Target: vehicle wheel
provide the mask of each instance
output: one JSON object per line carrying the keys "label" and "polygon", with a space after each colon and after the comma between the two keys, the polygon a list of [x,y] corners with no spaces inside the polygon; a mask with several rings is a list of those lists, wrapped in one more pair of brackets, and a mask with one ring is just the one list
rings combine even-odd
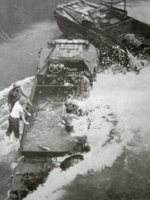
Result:
{"label": "vehicle wheel", "polygon": [[62,170],[66,170],[72,166],[75,166],[73,165],[77,164],[82,160],[84,160],[83,155],[77,154],[78,155],[74,155],[67,158],[61,163],[60,167]]}

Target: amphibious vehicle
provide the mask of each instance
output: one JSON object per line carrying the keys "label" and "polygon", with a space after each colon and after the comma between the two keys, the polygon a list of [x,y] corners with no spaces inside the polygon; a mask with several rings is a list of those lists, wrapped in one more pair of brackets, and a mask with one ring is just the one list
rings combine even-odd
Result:
{"label": "amphibious vehicle", "polygon": [[[55,18],[60,29],[66,36],[79,37],[86,38],[100,49],[102,59],[106,54],[112,59],[114,58],[119,59],[119,62],[129,62],[123,57],[127,57],[127,49],[135,55],[142,55],[142,57],[149,59],[150,57],[150,26],[129,16],[126,9],[126,0],[100,0],[98,4],[93,3],[82,0],[75,1],[71,1],[57,6],[54,13]],[[119,53],[120,59],[116,57]]]}
{"label": "amphibious vehicle", "polygon": [[[84,159],[82,153],[89,150],[86,139],[86,136],[79,137],[78,141],[73,139],[66,131],[63,127],[58,124],[62,121],[61,117],[64,110],[64,104],[69,94],[73,94],[74,90],[80,89],[81,85],[80,79],[86,75],[90,83],[95,75],[97,66],[97,52],[94,46],[90,45],[88,41],[82,40],[73,40],[59,39],[47,44],[47,48],[42,48],[39,53],[39,60],[37,72],[34,82],[30,98],[34,107],[29,107],[29,111],[33,114],[29,120],[29,126],[24,125],[23,132],[20,144],[19,155],[19,161],[12,178],[12,181],[8,199],[11,200],[20,200],[26,197],[28,193],[34,191],[38,185],[44,183],[48,175],[56,166],[61,168],[63,170],[67,170],[67,168],[75,162]],[[65,156],[61,161],[57,162],[57,158]],[[74,94],[76,97],[76,92]]]}

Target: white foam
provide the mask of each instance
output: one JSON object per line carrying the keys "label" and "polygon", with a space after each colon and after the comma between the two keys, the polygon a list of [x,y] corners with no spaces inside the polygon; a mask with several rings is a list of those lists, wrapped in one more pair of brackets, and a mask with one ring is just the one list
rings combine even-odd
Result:
{"label": "white foam", "polygon": [[[30,88],[31,90],[31,85],[29,89],[25,86],[31,83],[30,82],[33,80],[34,77],[28,77],[23,80],[20,80],[16,82],[17,84],[23,87],[23,89],[27,90],[27,92]],[[13,84],[11,85],[10,86],[6,88],[1,91],[0,92],[0,100],[5,97],[6,97],[6,96],[10,90],[11,89],[12,89]]]}
{"label": "white foam", "polygon": [[[91,93],[90,97],[80,105],[90,111],[90,114],[80,121],[80,126],[75,127],[78,132],[85,130],[87,131],[88,141],[91,147],[91,151],[84,155],[84,160],[77,165],[70,168],[66,171],[61,171],[59,168],[55,169],[50,173],[46,182],[43,186],[39,186],[37,190],[26,198],[26,200],[36,200],[34,199],[47,200],[60,199],[64,192],[63,186],[70,184],[73,179],[79,174],[85,175],[89,170],[100,171],[106,166],[111,167],[114,162],[121,154],[125,146],[129,147],[128,146],[128,142],[132,140],[133,137],[137,130],[141,132],[144,135],[150,128],[149,120],[150,118],[150,88],[149,90],[150,81],[149,76],[150,72],[150,68],[144,68],[138,76],[133,73],[129,73],[125,75],[119,74],[115,75],[109,74],[99,74],[93,90]],[[114,140],[105,146],[104,145],[108,139],[111,128],[115,128],[119,134],[119,136],[115,136]],[[87,123],[85,124],[85,120],[90,123],[90,129],[87,128],[89,124]],[[113,120],[119,123],[117,124],[113,124]]]}
{"label": "white foam", "polygon": [[[17,150],[19,146],[19,141],[15,140],[13,133],[10,137],[8,137],[6,136],[6,132],[8,125],[8,115],[9,115],[7,103],[7,98],[8,92],[12,89],[12,85],[7,88],[3,89],[5,90],[0,91],[0,103],[3,102],[5,103],[0,106],[0,159],[3,156],[5,156],[14,150],[18,151]],[[24,92],[28,95],[29,95],[32,87],[33,79],[35,77],[29,77],[23,80],[17,81],[17,82],[22,88]]]}

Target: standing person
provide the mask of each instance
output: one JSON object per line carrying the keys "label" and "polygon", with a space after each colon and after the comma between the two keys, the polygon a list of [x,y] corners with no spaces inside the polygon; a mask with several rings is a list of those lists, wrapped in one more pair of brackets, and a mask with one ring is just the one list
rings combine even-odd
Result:
{"label": "standing person", "polygon": [[84,75],[82,75],[81,81],[80,85],[81,83],[81,93],[82,93],[84,98],[87,98],[89,96],[90,88],[90,82],[88,78]]}
{"label": "standing person", "polygon": [[14,133],[14,134],[17,139],[19,138],[19,122],[21,117],[22,119],[24,123],[24,124],[28,125],[29,124],[26,120],[25,118],[25,114],[24,112],[28,113],[26,114],[30,116],[32,115],[27,111],[27,110],[23,108],[24,101],[23,99],[19,99],[18,102],[17,100],[9,116],[9,126],[6,133],[7,136],[10,136],[13,131]]}
{"label": "standing person", "polygon": [[70,93],[68,96],[68,97],[65,102],[65,109],[68,108],[72,109],[73,111],[74,99],[73,101],[73,97]]}
{"label": "standing person", "polygon": [[73,125],[73,119],[78,119],[78,117],[77,117],[72,113],[72,109],[68,107],[66,109],[66,113],[62,116],[62,120],[63,120],[62,124],[65,125],[65,128],[68,133],[72,132],[74,128]]}
{"label": "standing person", "polygon": [[[22,90],[21,86],[16,83],[14,83],[13,86],[13,88],[9,91],[8,96],[8,103],[9,111],[11,112],[13,107],[15,104],[22,96],[26,98],[27,100],[28,98],[27,97]],[[28,101],[30,104],[32,103],[28,100]]]}

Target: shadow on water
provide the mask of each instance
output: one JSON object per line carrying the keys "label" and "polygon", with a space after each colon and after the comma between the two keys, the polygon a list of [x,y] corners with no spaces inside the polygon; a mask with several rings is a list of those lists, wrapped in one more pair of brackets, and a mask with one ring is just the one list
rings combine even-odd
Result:
{"label": "shadow on water", "polygon": [[0,181],[1,179],[0,184],[1,191],[0,195],[0,199],[3,200],[6,196],[7,191],[9,190],[9,186],[8,184],[10,181],[10,179],[12,171],[10,167],[10,164],[6,163],[7,162],[4,162],[0,163],[0,171],[1,169],[0,177]]}
{"label": "shadow on water", "polygon": [[16,152],[14,151],[13,151],[9,153],[6,158],[4,157],[3,157],[1,162],[0,163],[0,200],[2,200],[6,199],[8,190],[10,189],[11,180],[12,172],[13,174],[13,169],[11,168],[11,164],[14,162],[16,162],[17,156]]}
{"label": "shadow on water", "polygon": [[107,200],[146,200],[150,199],[150,194],[149,190],[150,186],[150,174],[149,170],[150,164],[149,152],[142,152],[137,155],[131,151],[125,150],[123,154],[117,159],[111,168],[105,168],[101,173],[99,172],[92,173],[92,172],[85,176],[79,176],[66,188],[64,188],[66,192],[64,196],[61,200],[70,200],[68,199],[77,200],[96,200],[100,199]]}
{"label": "shadow on water", "polygon": [[61,200],[70,200],[68,199],[77,200],[96,200],[100,199],[107,200],[150,200],[150,190],[149,192],[150,184],[150,139],[149,132],[143,135],[141,132],[135,132],[133,140],[128,143],[127,147],[125,147],[123,153],[119,156],[111,167],[105,167],[101,172],[89,171],[87,175],[83,176],[79,174],[74,181],[70,183],[70,185],[64,187],[65,193]]}
{"label": "shadow on water", "polygon": [[[100,174],[99,172],[93,173],[90,172],[87,176],[78,176],[71,184],[68,188],[65,188],[67,192],[64,199],[81,200],[95,200],[99,199],[108,200],[128,200],[132,199],[141,200],[146,200],[150,198],[149,187],[150,189],[150,174],[149,170],[150,166],[150,161],[149,152],[145,151],[138,154],[125,150],[121,157],[117,159],[112,168],[106,168]],[[53,11],[57,4],[64,2],[63,0],[0,0],[0,35],[2,30],[4,32],[10,37],[14,34],[23,30],[30,28],[30,25],[40,22],[47,21],[50,19],[53,19]],[[35,60],[37,55],[29,55],[29,51],[34,54],[37,49],[45,42],[45,38],[49,38],[49,33],[52,28],[51,26],[50,28],[45,30],[47,37],[43,36],[43,28],[42,30],[42,34],[36,38],[32,41],[35,45],[27,46],[23,43],[21,47],[19,46],[21,42],[18,42],[16,51],[14,51],[12,56],[12,49],[6,51],[8,55],[7,56],[2,63],[3,68],[1,73],[3,77],[1,81],[9,79],[10,83],[14,81],[14,79],[18,79],[23,78],[22,73],[25,76],[29,75],[28,71],[35,66]],[[0,187],[0,200],[6,195],[7,187],[11,173],[10,164],[6,163],[0,163],[0,178],[1,182]],[[2,85],[1,89],[5,87],[9,84],[8,81]],[[26,38],[26,44],[30,44],[32,40]],[[40,37],[40,44],[37,45],[37,41]],[[16,76],[16,68],[18,71],[18,76]],[[138,0],[134,0],[134,2],[141,2]],[[0,41],[4,41],[0,36]],[[55,33],[53,29],[53,35],[51,34],[52,37]],[[97,0],[92,2],[98,2]],[[13,79],[9,78],[13,76]],[[23,45],[24,49],[22,49]],[[5,54],[4,50],[2,50]]]}

